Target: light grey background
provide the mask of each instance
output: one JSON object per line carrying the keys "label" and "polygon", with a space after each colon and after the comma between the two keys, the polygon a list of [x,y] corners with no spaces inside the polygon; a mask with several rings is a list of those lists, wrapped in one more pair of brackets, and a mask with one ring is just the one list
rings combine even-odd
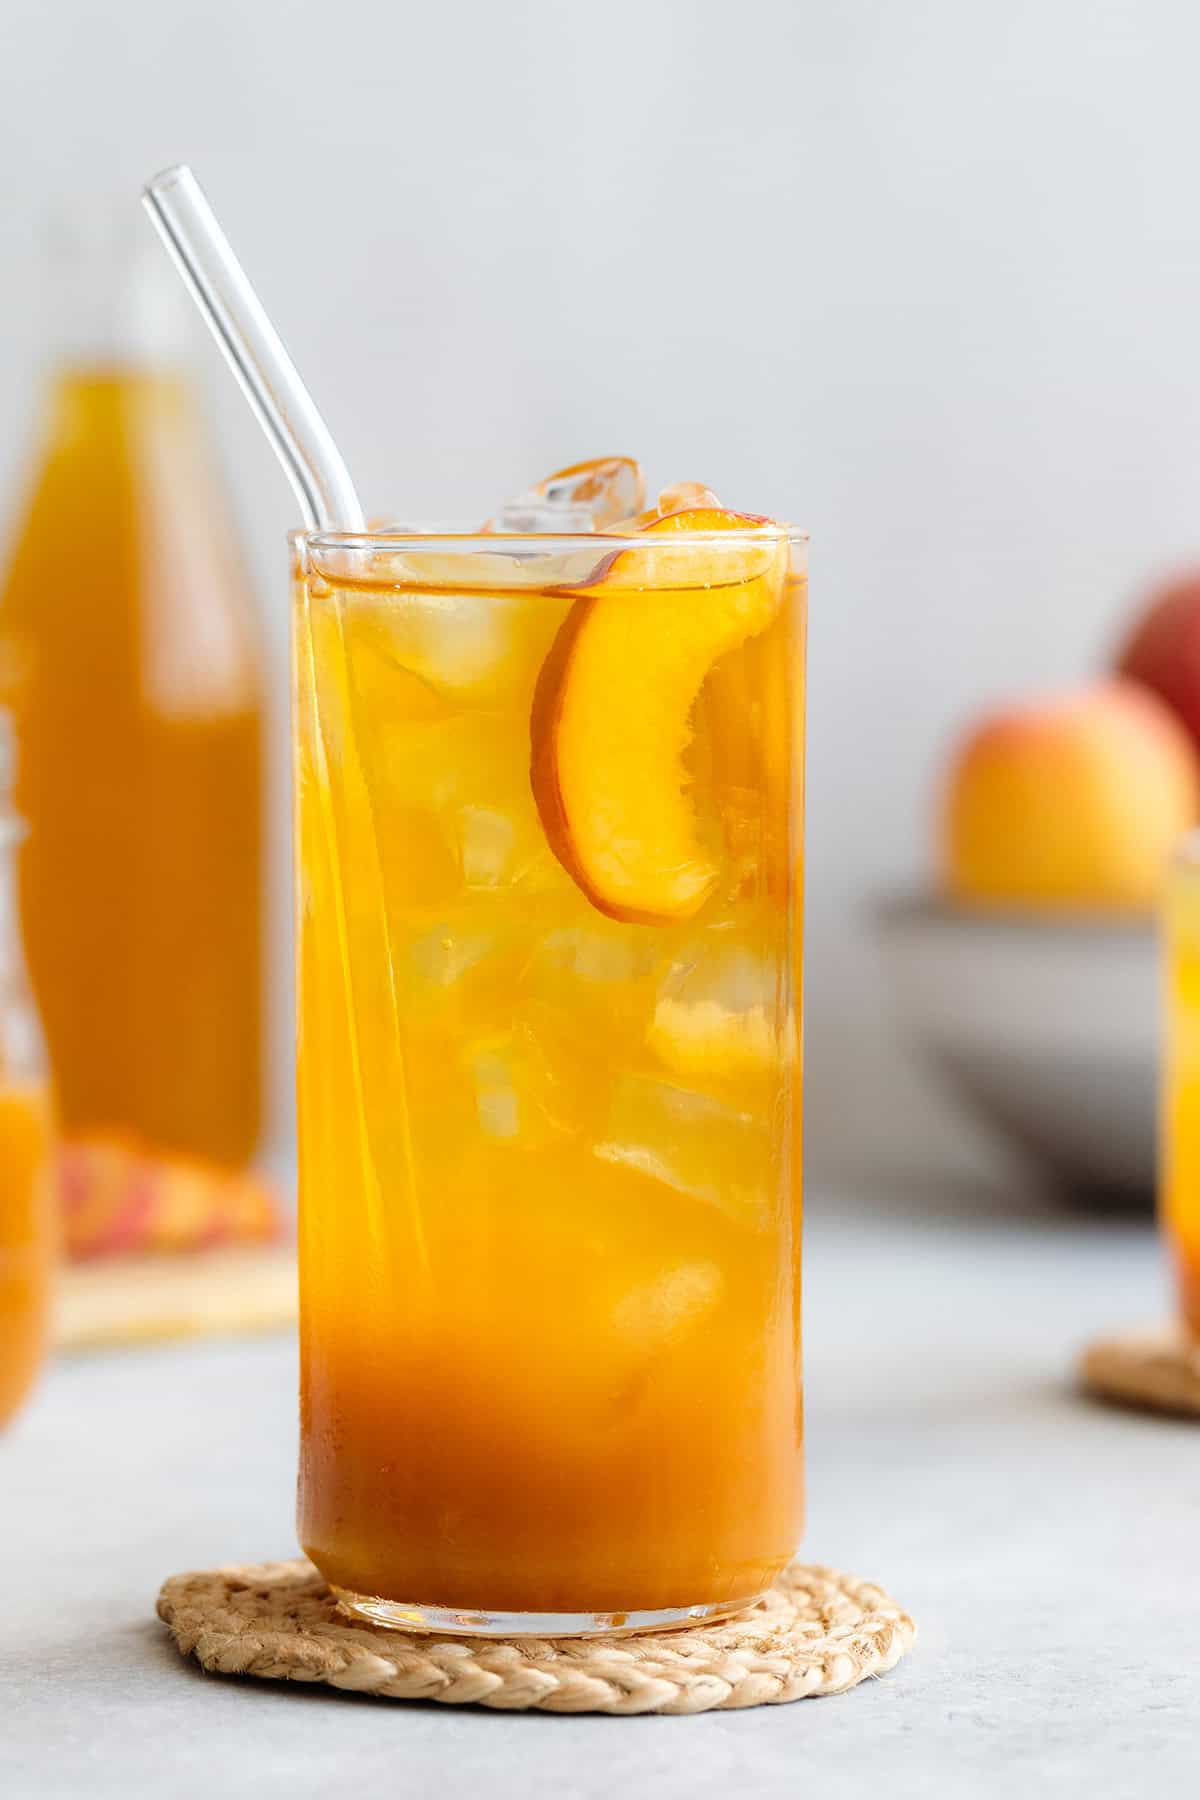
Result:
{"label": "light grey background", "polygon": [[[809,1142],[816,1163],[974,1164],[979,1148],[896,1055],[862,914],[866,897],[927,870],[934,771],[950,730],[985,699],[1069,681],[1100,662],[1145,580],[1200,550],[1200,126],[1195,99],[1200,13],[1186,0],[604,0],[604,4],[293,4],[278,0],[6,0],[0,15],[0,260],[4,269],[0,497],[12,494],[46,342],[36,243],[46,206],[74,183],[121,193],[170,160],[192,160],[316,392],[373,509],[471,516],[561,462],[613,448],[640,453],[654,478],[704,477],[733,503],[794,517],[814,532],[811,664]],[[294,519],[288,494],[232,384],[205,343],[199,352],[270,623],[283,746],[283,535]],[[282,758],[274,803],[276,968],[287,966]],[[287,1121],[287,993],[280,981],[276,1009],[277,1128]]]}

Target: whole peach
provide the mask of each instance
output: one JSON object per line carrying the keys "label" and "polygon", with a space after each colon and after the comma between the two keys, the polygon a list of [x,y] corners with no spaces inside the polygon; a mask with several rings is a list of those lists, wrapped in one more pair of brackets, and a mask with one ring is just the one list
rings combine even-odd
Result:
{"label": "whole peach", "polygon": [[1118,671],[1154,690],[1181,718],[1196,744],[1200,746],[1200,570],[1182,574],[1160,590],[1138,622],[1117,658]]}
{"label": "whole peach", "polygon": [[1114,680],[1055,698],[1000,710],[978,723],[953,754],[940,825],[941,872],[946,891],[957,900],[980,905],[1058,909],[1144,910],[1156,903],[1166,858],[1179,837],[1195,823],[1200,805],[1200,779],[1195,748],[1183,726],[1159,697],[1132,681]]}

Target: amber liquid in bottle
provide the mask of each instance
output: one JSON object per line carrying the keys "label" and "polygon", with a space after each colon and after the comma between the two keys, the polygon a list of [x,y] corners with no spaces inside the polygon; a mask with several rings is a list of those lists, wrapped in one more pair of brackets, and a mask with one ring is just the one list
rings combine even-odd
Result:
{"label": "amber liquid in bottle", "polygon": [[14,711],[20,752],[17,805],[31,827],[20,862],[20,903],[28,963],[47,1038],[62,1126],[67,1134],[121,1131],[154,1146],[241,1164],[255,1149],[261,1116],[261,821],[263,698],[253,615],[189,381],[169,365],[110,347],[71,354],[52,374],[38,465],[0,598],[0,693]]}

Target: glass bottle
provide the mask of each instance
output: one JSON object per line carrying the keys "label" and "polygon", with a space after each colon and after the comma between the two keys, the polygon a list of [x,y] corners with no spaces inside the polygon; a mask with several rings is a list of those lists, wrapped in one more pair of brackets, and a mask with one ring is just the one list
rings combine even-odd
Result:
{"label": "glass bottle", "polygon": [[0,608],[0,697],[14,709],[22,752],[17,800],[32,829],[19,869],[22,922],[65,1134],[119,1133],[147,1146],[241,1164],[256,1147],[261,1114],[261,884],[263,695],[259,645],[243,567],[171,318],[177,284],[133,203],[120,218],[89,214],[58,253],[56,287],[70,309],[46,388],[40,446]]}
{"label": "glass bottle", "polygon": [[57,1214],[52,1162],[53,1116],[42,1037],[25,969],[16,906],[14,855],[24,830],[11,805],[11,730],[8,716],[0,712],[0,1426],[4,1425],[25,1399],[39,1371],[46,1344],[57,1235]]}

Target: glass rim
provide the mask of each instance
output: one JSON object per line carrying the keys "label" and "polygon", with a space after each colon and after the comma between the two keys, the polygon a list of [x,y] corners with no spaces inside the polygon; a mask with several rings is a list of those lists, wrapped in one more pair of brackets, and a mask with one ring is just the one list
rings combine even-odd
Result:
{"label": "glass rim", "polygon": [[291,534],[292,541],[314,551],[368,555],[405,550],[420,552],[490,553],[517,557],[551,550],[585,553],[599,548],[608,553],[651,549],[660,544],[675,551],[688,545],[709,550],[751,544],[809,544],[811,534],[790,524],[771,522],[766,525],[741,529],[670,533],[488,533],[479,531],[421,530],[332,531],[326,529],[298,530]]}

